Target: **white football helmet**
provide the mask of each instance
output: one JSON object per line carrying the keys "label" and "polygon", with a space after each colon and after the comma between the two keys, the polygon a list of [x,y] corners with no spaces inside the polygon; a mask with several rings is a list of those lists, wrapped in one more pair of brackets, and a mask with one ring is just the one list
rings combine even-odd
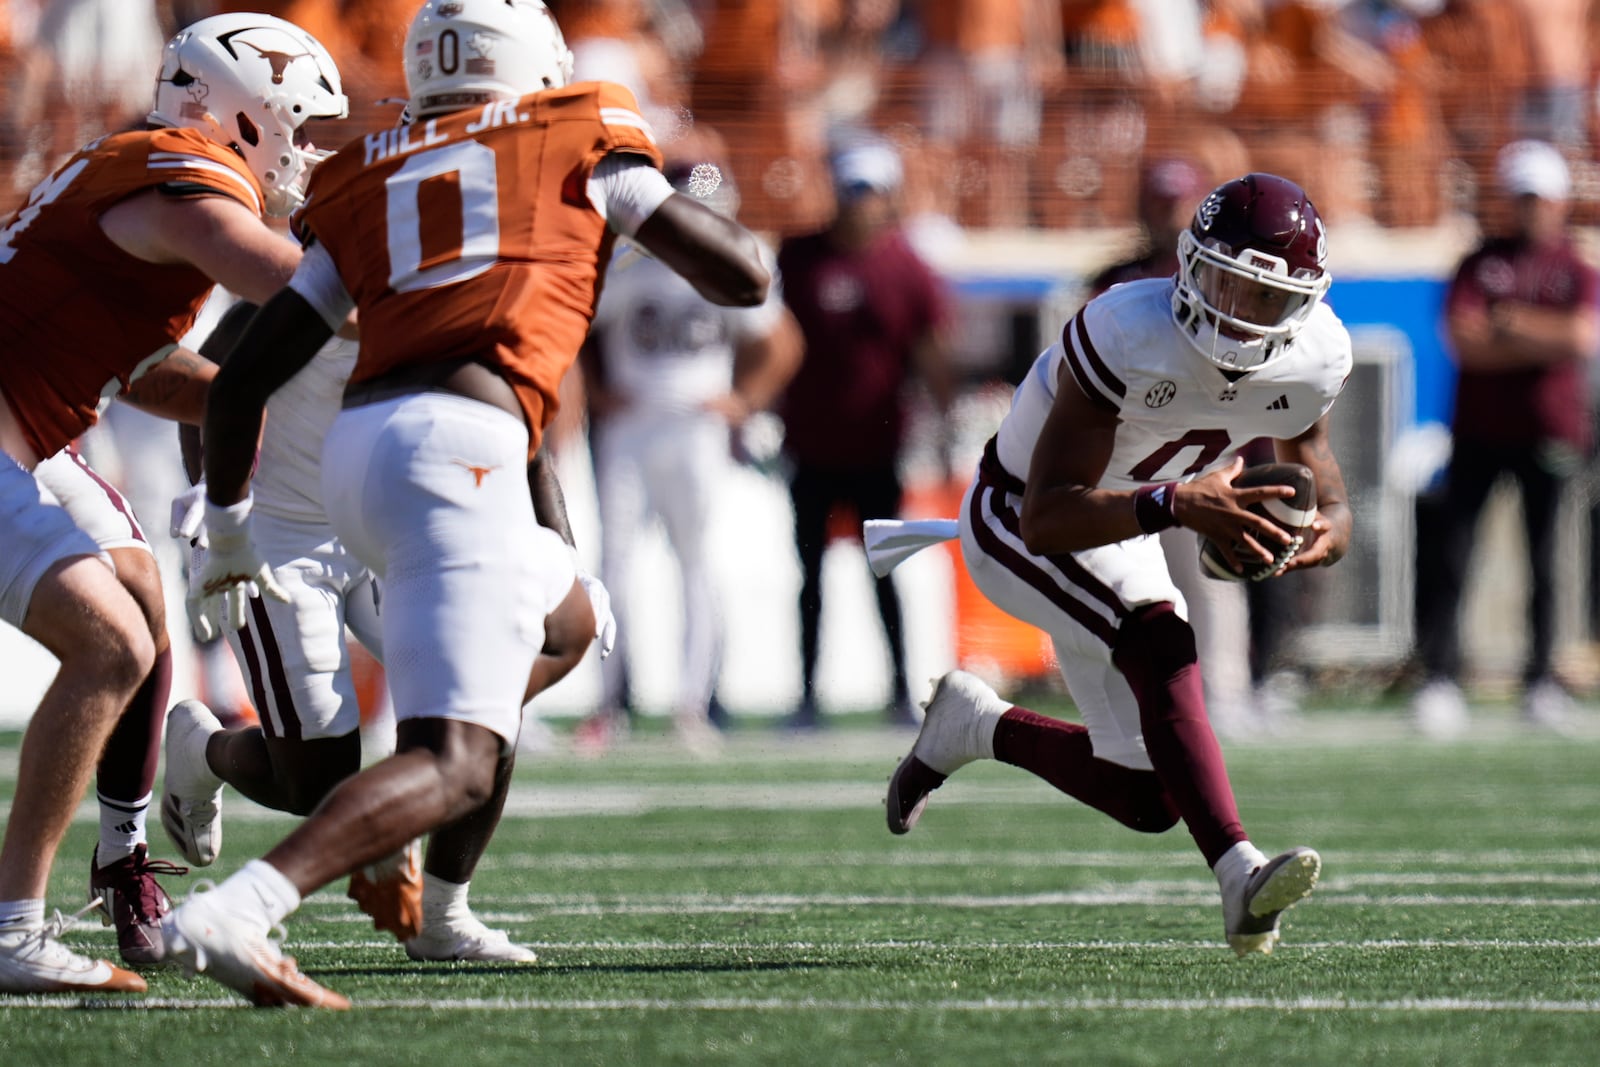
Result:
{"label": "white football helmet", "polygon": [[472,107],[494,100],[517,99],[532,92],[565,86],[573,77],[573,57],[552,14],[540,0],[428,0],[412,21],[405,43],[405,74],[409,96],[408,113],[415,119]]}
{"label": "white football helmet", "polygon": [[230,13],[205,18],[180,31],[167,43],[156,84],[155,105],[147,120],[159,126],[195,128],[216,142],[238,151],[263,188],[266,210],[273,215],[288,215],[304,200],[304,184],[316,162],[329,155],[296,145],[297,132],[311,118],[344,118],[348,113],[348,104],[333,57],[312,35],[287,21],[266,14]]}

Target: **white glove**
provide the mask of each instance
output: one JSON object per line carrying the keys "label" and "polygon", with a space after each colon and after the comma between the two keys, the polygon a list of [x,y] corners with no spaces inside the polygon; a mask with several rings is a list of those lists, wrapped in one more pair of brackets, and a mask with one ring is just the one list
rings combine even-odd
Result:
{"label": "white glove", "polygon": [[586,573],[580,569],[577,574],[577,579],[583,586],[590,599],[596,622],[596,637],[599,643],[600,656],[603,660],[614,650],[617,631],[617,623],[611,608],[611,602],[609,592],[598,577]]}
{"label": "white glove", "polygon": [[170,534],[173,538],[188,541],[192,547],[200,549],[207,547],[207,533],[204,521],[206,501],[206,482],[202,479],[171,502]]}
{"label": "white glove", "polygon": [[231,507],[220,507],[207,501],[204,521],[209,532],[209,545],[201,573],[191,576],[187,606],[192,629],[202,642],[209,641],[223,632],[240,630],[246,623],[247,600],[263,594],[285,602],[291,598],[275,580],[270,567],[254,548],[249,535],[249,516],[252,500],[247,497]]}

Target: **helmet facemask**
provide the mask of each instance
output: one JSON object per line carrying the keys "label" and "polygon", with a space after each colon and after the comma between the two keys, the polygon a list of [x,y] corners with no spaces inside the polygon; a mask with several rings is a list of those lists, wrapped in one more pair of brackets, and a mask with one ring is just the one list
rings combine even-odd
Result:
{"label": "helmet facemask", "polygon": [[304,199],[304,187],[315,164],[330,153],[313,150],[304,141],[302,127],[311,118],[344,118],[349,110],[332,56],[310,34],[283,20],[259,14],[226,14],[204,19],[179,32],[167,43],[156,85],[155,104],[147,119],[156,125],[197,129],[213,141],[236,150],[262,186],[266,213],[279,216],[290,214]]}
{"label": "helmet facemask", "polygon": [[1179,272],[1172,311],[1187,339],[1212,362],[1226,370],[1255,370],[1281,357],[1327,291],[1333,279],[1325,270],[1309,278],[1305,269],[1291,273],[1284,259],[1249,247],[1235,257],[1224,248],[1204,245],[1187,229],[1179,235]]}

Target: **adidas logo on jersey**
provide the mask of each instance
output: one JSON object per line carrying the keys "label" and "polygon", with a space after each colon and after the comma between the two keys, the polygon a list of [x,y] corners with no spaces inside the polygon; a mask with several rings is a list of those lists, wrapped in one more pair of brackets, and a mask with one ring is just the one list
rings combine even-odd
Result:
{"label": "adidas logo on jersey", "polygon": [[1286,395],[1281,395],[1267,406],[1266,410],[1288,410],[1290,405]]}

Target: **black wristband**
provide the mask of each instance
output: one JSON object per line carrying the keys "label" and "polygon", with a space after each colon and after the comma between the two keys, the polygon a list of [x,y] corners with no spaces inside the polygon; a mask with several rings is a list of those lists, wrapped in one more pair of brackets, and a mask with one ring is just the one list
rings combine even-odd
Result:
{"label": "black wristband", "polygon": [[1147,534],[1155,533],[1178,525],[1175,511],[1176,481],[1141,487],[1135,494],[1135,517],[1142,531]]}

